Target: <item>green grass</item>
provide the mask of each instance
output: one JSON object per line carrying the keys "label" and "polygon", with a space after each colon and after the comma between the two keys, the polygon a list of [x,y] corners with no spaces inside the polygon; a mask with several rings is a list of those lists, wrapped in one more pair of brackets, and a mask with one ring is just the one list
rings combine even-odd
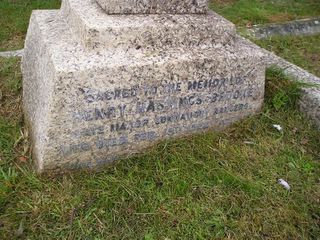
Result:
{"label": "green grass", "polygon": [[261,24],[278,22],[299,19],[307,17],[318,16],[320,15],[320,4],[319,0],[276,0],[272,1],[268,0],[210,0],[210,8],[219,13],[236,24],[241,26],[255,24]]}
{"label": "green grass", "polygon": [[[29,143],[25,134],[21,111],[21,75],[19,69],[19,59],[0,59],[0,239],[216,239],[317,239],[320,234],[320,192],[319,183],[320,165],[319,132],[296,108],[299,85],[290,83],[278,70],[268,70],[267,81],[266,103],[261,114],[242,121],[219,133],[210,132],[176,140],[166,141],[133,158],[122,160],[97,172],[84,172],[68,173],[62,176],[40,176],[34,173],[30,156]],[[233,5],[215,5],[219,12],[239,24],[271,22],[284,13],[289,19],[306,16],[320,15],[318,1],[275,1],[271,5],[269,1],[254,1],[238,1]],[[4,27],[0,29],[0,50],[21,48],[31,8],[58,8],[58,1],[11,1],[5,0],[0,2],[0,21]],[[302,38],[282,38],[259,41],[260,45],[319,75],[319,36]],[[292,187],[290,193],[277,184],[277,178],[285,178]],[[273,128],[271,124],[279,124],[285,128],[282,133]],[[255,144],[245,144],[246,140]]]}
{"label": "green grass", "polygon": [[0,51],[19,49],[23,48],[24,40],[27,30],[30,16],[33,9],[45,9],[60,8],[60,0],[0,0],[0,26],[1,24],[0,33]]}
{"label": "green grass", "polygon": [[281,37],[273,37],[269,39],[254,41],[259,45],[269,50],[274,52],[278,55],[291,62],[307,70],[320,77],[320,34],[315,36],[309,36],[299,37],[295,36]]}
{"label": "green grass", "polygon": [[[180,139],[163,142],[136,157],[122,160],[97,172],[82,172],[68,173],[62,176],[40,176],[34,173],[28,151],[28,143],[22,133],[23,126],[20,111],[12,111],[7,106],[0,116],[0,187],[0,236],[4,239],[24,238],[31,239],[224,239],[317,239],[320,234],[319,224],[320,218],[319,202],[320,198],[319,178],[320,170],[319,153],[320,133],[296,108],[296,102],[299,95],[298,85],[290,83],[278,70],[270,70],[267,79],[266,103],[261,114],[242,121],[219,133],[210,132]],[[0,59],[0,83],[4,105],[20,104],[21,76],[18,70],[19,61],[15,59]],[[289,192],[276,183],[278,178],[285,178],[293,189]],[[279,124],[285,128],[282,133],[273,128],[271,124]],[[26,156],[27,162],[21,160],[20,156]],[[246,140],[255,144],[244,144]]]}
{"label": "green grass", "polygon": [[[210,7],[238,25],[242,25],[264,23],[277,22],[315,16],[320,16],[320,4],[318,0],[277,0],[273,1],[265,0],[210,0]],[[0,31],[0,51],[11,50],[23,48],[24,40],[26,34],[31,11],[34,9],[59,9],[61,0],[0,0],[0,22],[1,26]]]}

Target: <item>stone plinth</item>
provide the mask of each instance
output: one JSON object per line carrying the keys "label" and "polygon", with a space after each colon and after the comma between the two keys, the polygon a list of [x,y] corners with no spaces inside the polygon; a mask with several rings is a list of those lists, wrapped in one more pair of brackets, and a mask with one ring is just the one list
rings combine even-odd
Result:
{"label": "stone plinth", "polygon": [[[78,5],[79,0],[65,0],[60,11],[33,11],[27,36],[22,66],[24,79],[23,84],[23,91],[25,118],[30,129],[35,159],[39,171],[84,168],[93,168],[139,152],[157,142],[169,138],[182,136],[211,129],[220,130],[234,122],[259,112],[263,103],[265,67],[261,51],[235,35],[234,26],[214,13],[198,16],[183,15],[152,16],[109,16],[93,1],[83,1],[83,5]],[[154,36],[166,36],[167,41],[161,40]],[[148,32],[149,37],[138,34]],[[188,25],[181,29],[183,23]],[[97,42],[96,48],[92,42]]]}
{"label": "stone plinth", "polygon": [[208,9],[207,4],[207,0],[97,0],[100,6],[109,14],[165,14],[163,13],[172,14],[189,14],[194,13],[201,14],[206,13]]}
{"label": "stone plinth", "polygon": [[[203,45],[212,47],[218,44],[226,44],[234,40],[236,32],[235,26],[220,16],[213,12],[206,14],[166,15],[161,14],[139,15],[109,15],[104,12],[98,4],[94,4],[94,0],[69,0],[62,3],[62,11],[63,17],[76,33],[83,47],[89,49],[108,49],[121,48],[128,49],[141,48],[155,51],[165,48],[181,48],[179,47],[191,48]],[[81,5],[81,8],[77,7]]]}

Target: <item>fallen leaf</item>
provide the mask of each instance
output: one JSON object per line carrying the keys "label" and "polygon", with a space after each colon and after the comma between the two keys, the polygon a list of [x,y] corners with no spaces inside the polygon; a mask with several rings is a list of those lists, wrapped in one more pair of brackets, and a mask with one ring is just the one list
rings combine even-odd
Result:
{"label": "fallen leaf", "polygon": [[28,159],[28,158],[24,156],[21,156],[17,159],[19,159],[19,162],[24,163],[26,163]]}
{"label": "fallen leaf", "polygon": [[293,134],[296,134],[298,132],[298,128],[293,128],[292,131]]}
{"label": "fallen leaf", "polygon": [[310,141],[306,138],[303,138],[301,141],[302,146],[303,145],[307,145],[309,142]]}
{"label": "fallen leaf", "polygon": [[177,226],[179,222],[177,219],[174,219],[172,222],[172,227],[177,227]]}
{"label": "fallen leaf", "polygon": [[246,27],[248,28],[252,28],[253,25],[252,22],[251,23],[250,21],[246,23]]}

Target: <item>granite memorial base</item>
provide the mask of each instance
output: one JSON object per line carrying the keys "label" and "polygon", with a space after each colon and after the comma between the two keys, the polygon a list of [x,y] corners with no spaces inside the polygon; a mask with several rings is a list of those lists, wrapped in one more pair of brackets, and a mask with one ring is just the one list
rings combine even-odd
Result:
{"label": "granite memorial base", "polygon": [[[93,0],[64,0],[60,10],[48,10],[34,11],[31,16],[22,63],[24,112],[26,121],[32,140],[34,158],[39,172],[84,168],[95,168],[123,157],[138,153],[159,141],[174,137],[178,137],[211,129],[220,130],[237,121],[260,111],[264,100],[265,66],[263,53],[253,45],[238,37],[232,24],[213,12],[195,14],[197,8],[187,8],[188,4],[195,1],[172,1],[174,10],[177,2],[185,2],[186,14],[129,14],[118,9],[119,15],[110,15]],[[132,12],[141,11],[130,5]],[[114,7],[115,1],[110,1],[110,8]],[[101,4],[108,1],[96,0]],[[171,9],[168,3],[164,8]],[[121,1],[125,4],[131,1]]]}
{"label": "granite memorial base", "polygon": [[109,14],[161,14],[165,13],[172,14],[179,14],[202,13],[206,13],[208,10],[207,4],[207,0],[97,0],[98,4]]}

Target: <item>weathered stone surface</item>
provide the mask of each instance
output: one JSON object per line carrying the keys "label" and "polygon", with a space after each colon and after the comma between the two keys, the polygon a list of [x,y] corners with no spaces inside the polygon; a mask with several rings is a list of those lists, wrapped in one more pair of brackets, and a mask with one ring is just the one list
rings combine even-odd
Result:
{"label": "weathered stone surface", "polygon": [[168,13],[173,14],[202,13],[206,13],[208,9],[207,4],[207,0],[96,0],[101,6],[108,14],[157,14]]}
{"label": "weathered stone surface", "polygon": [[265,52],[267,67],[273,67],[275,66],[280,69],[294,81],[297,81],[301,83],[305,83],[308,87],[302,88],[301,95],[299,102],[299,107],[300,111],[313,120],[313,121],[320,130],[320,78],[293,64],[277,56],[273,53],[263,49],[261,51]]}
{"label": "weathered stone surface", "polygon": [[320,17],[315,17],[317,18],[308,19],[304,19],[296,20],[288,22],[276,24],[257,25],[252,28],[253,29],[248,29],[249,34],[254,37],[258,39],[262,39],[269,38],[273,36],[280,36],[293,35],[300,36],[315,35],[320,33]]}
{"label": "weathered stone surface", "polygon": [[232,43],[236,34],[236,30],[234,25],[215,13],[211,12],[205,15],[106,15],[94,0],[82,1],[84,0],[65,0],[62,5],[62,13],[63,17],[72,28],[77,37],[86,48],[98,50],[102,49],[119,48],[128,49],[135,48],[156,51],[174,47],[183,47],[187,49],[201,45],[209,47],[218,44],[225,44]]}
{"label": "weathered stone surface", "polygon": [[28,33],[23,61],[24,89],[24,106],[26,119],[30,126],[34,147],[34,154],[37,161],[39,171],[62,168],[94,167],[111,161],[121,156],[126,156],[139,151],[157,141],[174,136],[180,136],[212,128],[219,129],[260,110],[263,101],[264,89],[264,66],[261,53],[251,46],[238,41],[236,45],[223,48],[193,49],[182,51],[174,49],[158,54],[147,56],[135,49],[125,52],[113,49],[97,53],[84,50],[74,39],[67,24],[57,17],[57,11],[35,11],[32,16]]}
{"label": "weathered stone surface", "polygon": [[318,86],[319,87],[307,88],[303,88],[302,91],[301,96],[299,100],[299,105],[300,111],[304,113],[310,118],[311,118],[318,128],[319,130],[320,128],[320,87]]}

